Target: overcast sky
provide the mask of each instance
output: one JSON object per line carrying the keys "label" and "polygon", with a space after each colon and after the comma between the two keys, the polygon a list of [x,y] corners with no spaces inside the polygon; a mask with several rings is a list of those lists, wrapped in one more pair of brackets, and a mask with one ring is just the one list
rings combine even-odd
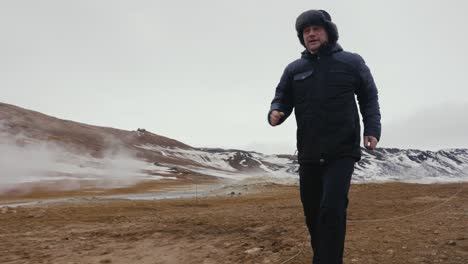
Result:
{"label": "overcast sky", "polygon": [[0,101],[58,117],[86,123],[132,130],[143,128],[197,147],[238,148],[266,152],[293,153],[295,149],[295,121],[293,116],[281,126],[273,128],[266,123],[266,115],[281,73],[287,64],[299,57],[303,48],[298,41],[294,27],[296,17],[303,11],[310,9],[325,9],[330,13],[340,32],[340,43],[344,49],[361,54],[371,69],[379,90],[383,128],[380,146],[389,147],[431,149],[468,147],[468,121],[467,56],[468,37],[465,28],[468,24],[467,1],[394,0],[390,1],[274,1],[270,0],[252,1],[241,0],[235,1],[207,0],[194,1],[88,0],[72,1],[0,0]]}

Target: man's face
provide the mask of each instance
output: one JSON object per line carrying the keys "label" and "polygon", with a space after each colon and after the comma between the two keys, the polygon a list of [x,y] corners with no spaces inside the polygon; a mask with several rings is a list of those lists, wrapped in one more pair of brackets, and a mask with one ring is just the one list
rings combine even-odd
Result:
{"label": "man's face", "polygon": [[307,26],[303,31],[303,35],[304,43],[306,47],[309,51],[314,52],[318,51],[321,45],[327,42],[328,42],[328,36],[326,31],[324,27],[322,26],[315,26],[311,25],[313,26]]}

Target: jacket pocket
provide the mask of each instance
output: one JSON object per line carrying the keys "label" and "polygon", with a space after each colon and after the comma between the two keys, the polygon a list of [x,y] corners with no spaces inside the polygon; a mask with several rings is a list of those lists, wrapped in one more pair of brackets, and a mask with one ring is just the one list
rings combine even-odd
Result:
{"label": "jacket pocket", "polygon": [[293,76],[293,80],[295,81],[299,81],[307,79],[308,77],[312,76],[312,75],[314,71],[315,70],[310,70],[308,71],[296,74]]}
{"label": "jacket pocket", "polygon": [[292,89],[294,97],[294,101],[296,106],[305,102],[308,95],[311,91],[313,84],[313,76],[314,70],[311,70],[299,73],[293,75]]}

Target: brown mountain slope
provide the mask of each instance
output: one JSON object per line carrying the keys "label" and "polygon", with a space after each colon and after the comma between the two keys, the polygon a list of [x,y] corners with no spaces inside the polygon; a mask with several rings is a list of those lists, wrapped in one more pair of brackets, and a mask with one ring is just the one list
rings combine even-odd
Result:
{"label": "brown mountain slope", "polygon": [[[129,131],[107,127],[95,126],[53,117],[34,111],[3,103],[0,103],[0,127],[2,131],[12,135],[22,135],[24,142],[24,137],[37,140],[56,143],[66,148],[71,151],[84,151],[96,157],[100,157],[103,151],[111,149],[124,147],[133,150],[135,145],[150,144],[165,147],[192,148],[184,143],[169,138],[154,134],[144,130],[134,131]],[[144,158],[148,158],[143,150],[143,154],[139,153]],[[20,140],[16,143],[25,143]]]}

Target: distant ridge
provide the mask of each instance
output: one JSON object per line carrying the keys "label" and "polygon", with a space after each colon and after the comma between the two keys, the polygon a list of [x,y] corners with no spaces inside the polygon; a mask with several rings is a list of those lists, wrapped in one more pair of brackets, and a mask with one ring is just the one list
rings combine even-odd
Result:
{"label": "distant ridge", "polygon": [[[101,158],[108,150],[120,149],[134,153],[136,158],[147,164],[141,170],[149,175],[180,178],[204,176],[238,179],[243,179],[249,177],[262,177],[267,181],[290,182],[296,182],[298,165],[295,155],[268,155],[252,151],[216,148],[195,148],[176,140],[149,132],[141,128],[131,131],[85,124],[53,117],[37,112],[0,102],[0,135],[7,135],[15,140],[17,145],[32,144],[43,142],[58,144],[76,155],[90,155],[96,158]],[[396,181],[426,183],[468,181],[468,149],[450,149],[435,151],[425,151],[413,149],[380,148],[374,151],[363,150],[363,159],[357,163],[353,178],[353,182],[373,182]]]}

